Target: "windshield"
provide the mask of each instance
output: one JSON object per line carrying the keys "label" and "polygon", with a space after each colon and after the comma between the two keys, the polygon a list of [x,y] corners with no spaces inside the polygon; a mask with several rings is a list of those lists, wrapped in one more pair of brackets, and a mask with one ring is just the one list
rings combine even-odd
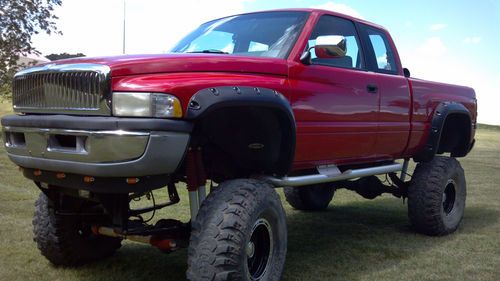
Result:
{"label": "windshield", "polygon": [[172,52],[185,53],[210,53],[231,54],[243,56],[258,56],[265,57],[286,58],[300,33],[304,24],[307,19],[308,13],[304,12],[264,12],[262,13],[256,13],[240,15],[224,18],[202,24],[202,25],[179,42],[172,50]]}

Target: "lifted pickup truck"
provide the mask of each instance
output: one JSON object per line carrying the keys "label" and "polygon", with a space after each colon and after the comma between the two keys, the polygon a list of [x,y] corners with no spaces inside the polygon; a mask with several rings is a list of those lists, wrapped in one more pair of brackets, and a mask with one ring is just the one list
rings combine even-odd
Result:
{"label": "lifted pickup truck", "polygon": [[[275,187],[284,187],[285,198],[295,209],[320,211],[328,207],[336,189],[347,188],[371,200],[384,192],[407,199],[410,223],[416,231],[430,235],[445,235],[457,229],[464,213],[466,190],[464,172],[456,158],[466,156],[473,146],[476,123],[476,101],[473,89],[410,78],[409,70],[403,69],[393,41],[384,28],[365,21],[332,12],[312,9],[294,9],[243,14],[206,22],[178,43],[169,54],[69,59],[21,70],[14,77],[13,104],[16,114],[1,119],[7,155],[41,190],[33,220],[35,240],[42,254],[53,264],[71,266],[110,256],[120,247],[123,238],[148,243],[166,252],[188,247],[187,280],[281,280],[287,248],[286,216]],[[150,224],[142,215],[180,202],[175,185],[185,181],[188,190],[191,219],[188,223],[166,217]],[[168,189],[169,201],[142,208],[131,208],[130,201],[148,197],[158,188]],[[418,163],[411,176],[407,170],[410,159]],[[208,195],[205,187],[208,179],[213,183]]]}

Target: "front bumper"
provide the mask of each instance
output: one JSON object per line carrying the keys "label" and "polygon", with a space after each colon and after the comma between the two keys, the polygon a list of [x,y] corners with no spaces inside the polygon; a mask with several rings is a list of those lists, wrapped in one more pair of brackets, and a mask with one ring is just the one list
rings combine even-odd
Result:
{"label": "front bumper", "polygon": [[3,129],[3,139],[9,158],[18,165],[24,168],[100,177],[136,177],[162,175],[166,175],[174,173],[182,161],[188,145],[192,126],[189,122],[178,120],[150,119],[142,118],[88,117],[59,115],[10,115],[2,118],[1,122]]}

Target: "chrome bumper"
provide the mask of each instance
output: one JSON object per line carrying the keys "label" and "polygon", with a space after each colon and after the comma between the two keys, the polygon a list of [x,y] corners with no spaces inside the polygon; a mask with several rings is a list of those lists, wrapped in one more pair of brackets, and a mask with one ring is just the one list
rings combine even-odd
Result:
{"label": "chrome bumper", "polygon": [[113,131],[99,131],[55,129],[12,127],[4,127],[3,131],[4,133],[5,146],[8,153],[22,156],[80,162],[99,163],[125,161],[139,158],[145,151],[151,133],[143,132]]}
{"label": "chrome bumper", "polygon": [[159,175],[173,173],[181,163],[189,141],[189,133],[183,132],[155,131],[144,132],[140,131],[110,130],[77,130],[54,128],[41,128],[4,126],[2,136],[9,158],[20,167],[101,177],[122,177]]}

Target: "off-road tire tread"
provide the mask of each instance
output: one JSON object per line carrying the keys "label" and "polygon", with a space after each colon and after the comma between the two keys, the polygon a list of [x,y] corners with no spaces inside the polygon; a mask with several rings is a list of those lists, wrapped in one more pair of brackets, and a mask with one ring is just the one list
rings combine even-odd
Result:
{"label": "off-road tire tread", "polygon": [[[465,180],[464,171],[460,164],[454,157],[435,156],[433,160],[429,162],[424,162],[418,164],[413,175],[410,187],[408,191],[408,214],[411,224],[416,231],[423,234],[434,236],[442,236],[453,232],[458,228],[459,222],[455,226],[450,228],[446,227],[443,222],[441,210],[442,206],[442,198],[444,189],[443,184],[443,177],[447,177],[450,171],[454,171],[463,181],[464,195],[465,193]],[[465,194],[463,199],[465,202]]]}
{"label": "off-road tire tread", "polygon": [[[193,281],[245,280],[243,273],[239,268],[241,264],[239,258],[245,249],[241,246],[245,240],[245,227],[251,219],[251,211],[258,207],[260,202],[267,201],[278,205],[284,218],[285,214],[278,195],[267,183],[251,179],[236,179],[222,183],[205,199],[195,220],[192,225],[190,244],[188,250],[188,262],[187,279]],[[273,277],[268,280],[279,280],[284,266],[286,252],[286,248],[281,259],[274,263]],[[286,236],[282,238],[286,244]]]}
{"label": "off-road tire tread", "polygon": [[90,240],[77,236],[75,229],[75,222],[70,218],[55,214],[53,209],[49,207],[48,197],[45,194],[41,193],[35,204],[35,211],[33,221],[33,226],[34,240],[37,244],[38,248],[41,252],[52,264],[60,266],[76,266],[108,257],[114,254],[121,245],[121,239],[101,236],[102,237],[94,237]]}

